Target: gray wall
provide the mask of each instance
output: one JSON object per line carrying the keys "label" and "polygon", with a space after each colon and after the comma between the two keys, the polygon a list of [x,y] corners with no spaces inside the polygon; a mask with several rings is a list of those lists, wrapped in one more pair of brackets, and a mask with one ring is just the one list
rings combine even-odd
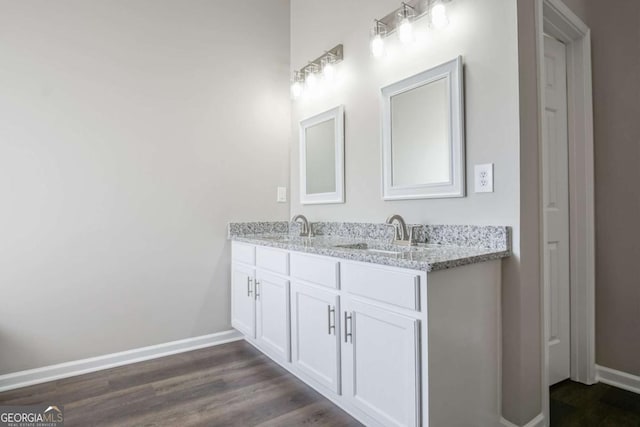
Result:
{"label": "gray wall", "polygon": [[[598,0],[564,0],[565,4],[591,28],[593,79],[595,167],[596,241],[596,362],[601,365],[640,376],[640,294],[640,266],[637,261],[640,257],[639,235],[637,222],[640,217],[640,198],[634,184],[640,182],[640,122],[640,86],[637,81],[640,73],[640,3],[633,0],[606,2]],[[537,121],[536,53],[533,2],[526,0],[518,0],[518,33],[520,97],[521,163],[521,240],[526,243],[521,246],[523,280],[532,282],[538,279],[538,273],[533,267],[537,249],[537,214],[538,209]],[[531,419],[524,412],[507,413],[511,405],[506,404],[504,413],[511,421],[522,424]]]}
{"label": "gray wall", "polygon": [[229,329],[229,247],[225,234],[228,220],[286,219],[289,204],[276,204],[276,186],[289,183],[290,102],[288,96],[289,41],[289,1],[135,0],[94,0],[22,1],[0,0],[0,284],[0,374],[221,331]]}
{"label": "gray wall", "polygon": [[[513,226],[514,232],[514,256],[503,263],[503,413],[513,422],[528,421],[541,412],[540,320],[537,242],[538,221],[531,215],[530,194],[521,193],[521,168],[530,163],[529,150],[526,158],[521,152],[521,140],[518,68],[518,37],[516,1],[498,0],[457,0],[448,4],[452,24],[444,31],[430,34],[428,40],[415,46],[411,52],[397,50],[393,57],[382,60],[371,58],[368,50],[369,32],[374,18],[381,18],[399,6],[395,0],[375,0],[364,2],[333,0],[319,2],[291,0],[291,66],[296,69],[338,43],[344,43],[345,61],[338,66],[341,77],[338,84],[313,98],[300,99],[293,104],[292,110],[291,213],[304,213],[311,220],[383,221],[390,213],[399,213],[413,223],[496,224]],[[386,85],[452,59],[461,54],[465,61],[467,185],[468,197],[459,199],[421,200],[384,202],[381,197],[380,132],[379,89]],[[340,104],[345,104],[346,203],[339,205],[302,206],[299,202],[298,121]],[[473,194],[473,165],[487,162],[495,162],[495,194]],[[417,26],[424,31],[425,23],[423,19]],[[391,48],[399,47],[390,37]],[[528,258],[522,262],[525,250]],[[531,190],[528,182],[524,189]]]}
{"label": "gray wall", "polygon": [[[640,3],[633,0],[624,0],[613,3],[596,0],[564,0],[565,4],[590,27],[592,48],[595,168],[596,240],[596,364],[640,376],[640,338],[640,266],[637,261],[640,257],[638,222],[640,215],[640,196],[633,184],[640,182],[640,122],[640,84]],[[518,23],[523,29],[533,17],[529,16]],[[521,81],[526,69],[520,69]]]}
{"label": "gray wall", "polygon": [[633,0],[621,0],[614,3],[593,0],[573,1],[566,3],[584,18],[592,33],[595,165],[596,239],[596,362],[600,365],[640,376],[640,262],[640,233],[638,223],[640,216],[640,192],[636,186],[640,181],[640,2]]}

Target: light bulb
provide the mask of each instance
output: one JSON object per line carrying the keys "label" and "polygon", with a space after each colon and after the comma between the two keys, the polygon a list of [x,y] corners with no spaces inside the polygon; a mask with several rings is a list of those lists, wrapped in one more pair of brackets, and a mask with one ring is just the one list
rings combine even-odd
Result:
{"label": "light bulb", "polygon": [[324,80],[328,82],[332,82],[335,78],[336,71],[334,66],[330,57],[327,57],[322,59],[322,72]]}
{"label": "light bulb", "polygon": [[292,80],[291,89],[291,98],[295,99],[299,98],[302,94],[304,90],[304,85],[303,87],[304,79],[303,74],[299,71],[294,71]]}
{"label": "light bulb", "polygon": [[439,3],[432,7],[431,16],[431,22],[432,26],[436,29],[441,29],[446,27],[449,22],[444,4]]}
{"label": "light bulb", "polygon": [[380,34],[377,34],[372,38],[370,46],[371,53],[374,57],[379,58],[385,55],[385,45],[384,40]]}
{"label": "light bulb", "polygon": [[309,72],[305,78],[305,82],[308,88],[312,89],[315,88],[318,82],[317,76],[315,72]]}
{"label": "light bulb", "polygon": [[291,94],[293,98],[294,99],[295,99],[299,98],[302,94],[303,90],[303,86],[299,81],[295,81],[291,86]]}
{"label": "light bulb", "polygon": [[374,27],[371,32],[370,49],[371,53],[373,57],[378,58],[385,56],[385,41],[384,39],[387,33],[387,25],[377,19],[373,22],[375,23]]}
{"label": "light bulb", "polygon": [[398,35],[399,39],[403,44],[407,44],[412,43],[415,39],[414,31],[413,30],[413,26],[411,22],[408,18],[404,18],[398,27]]}
{"label": "light bulb", "polygon": [[335,67],[331,64],[327,64],[323,70],[323,75],[325,80],[330,82],[334,80],[335,76]]}

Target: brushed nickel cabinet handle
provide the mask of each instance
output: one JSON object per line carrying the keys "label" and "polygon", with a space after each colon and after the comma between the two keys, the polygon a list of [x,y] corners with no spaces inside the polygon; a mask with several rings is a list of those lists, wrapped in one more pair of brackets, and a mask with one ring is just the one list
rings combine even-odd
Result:
{"label": "brushed nickel cabinet handle", "polygon": [[327,306],[328,310],[328,334],[332,336],[332,331],[335,336],[335,308],[330,305]]}
{"label": "brushed nickel cabinet handle", "polygon": [[252,284],[253,280],[251,277],[247,277],[247,296],[250,297],[251,297],[252,293],[253,293],[252,288]]}
{"label": "brushed nickel cabinet handle", "polygon": [[258,285],[259,287],[260,283],[256,278],[255,283],[255,298],[256,300],[259,299],[260,295],[258,291],[259,290]]}
{"label": "brushed nickel cabinet handle", "polygon": [[[345,335],[344,339],[345,343],[350,342],[352,343],[352,314],[345,311],[344,314],[344,335]],[[347,328],[347,323],[349,323],[349,328]]]}

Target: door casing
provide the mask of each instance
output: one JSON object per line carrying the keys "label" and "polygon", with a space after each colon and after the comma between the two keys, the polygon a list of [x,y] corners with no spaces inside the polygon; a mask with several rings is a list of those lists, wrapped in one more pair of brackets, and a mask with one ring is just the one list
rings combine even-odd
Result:
{"label": "door casing", "polygon": [[[570,248],[571,347],[571,379],[586,384],[596,383],[595,366],[595,248],[593,119],[590,30],[561,0],[535,0],[536,16],[538,103],[538,152],[541,156],[545,98],[543,82],[544,53],[543,40],[545,32],[566,44],[567,50],[567,78],[569,169]],[[544,420],[549,420],[549,397],[547,332],[549,311],[548,302],[549,287],[546,281],[548,266],[544,259],[544,248],[541,243],[540,250],[542,286],[541,299],[542,334],[540,343],[543,357],[543,366],[541,379]],[[542,210],[544,204],[540,203],[540,228],[539,243],[543,242],[547,233]],[[542,185],[538,199],[542,201]],[[538,172],[541,181],[542,171]]]}

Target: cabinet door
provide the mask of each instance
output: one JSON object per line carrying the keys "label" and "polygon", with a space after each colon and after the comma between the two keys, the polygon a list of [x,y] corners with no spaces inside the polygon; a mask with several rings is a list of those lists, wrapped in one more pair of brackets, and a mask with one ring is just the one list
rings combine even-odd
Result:
{"label": "cabinet door", "polygon": [[245,335],[251,338],[255,338],[255,310],[254,287],[254,278],[255,270],[249,267],[234,263],[232,265],[232,281],[231,290],[232,310],[231,314],[233,327]]}
{"label": "cabinet door", "polygon": [[340,394],[339,333],[339,299],[337,293],[294,282],[292,286],[292,361],[298,370],[335,393]]}
{"label": "cabinet door", "polygon": [[417,426],[420,422],[419,320],[398,314],[350,297],[344,300],[343,384],[345,397],[361,410],[386,425],[395,426]]}
{"label": "cabinet door", "polygon": [[290,333],[289,310],[289,280],[270,274],[258,269],[256,274],[255,291],[256,305],[257,341],[258,345],[275,358],[288,362],[290,358]]}

